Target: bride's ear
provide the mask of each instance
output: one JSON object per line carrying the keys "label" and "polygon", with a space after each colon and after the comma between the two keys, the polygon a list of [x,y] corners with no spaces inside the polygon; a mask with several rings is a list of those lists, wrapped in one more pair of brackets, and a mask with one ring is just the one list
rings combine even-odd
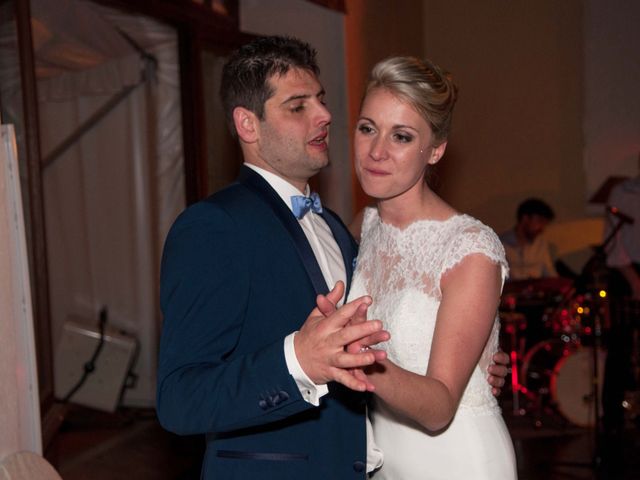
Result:
{"label": "bride's ear", "polygon": [[440,161],[445,152],[447,144],[447,141],[445,141],[438,145],[439,146],[434,147],[427,162],[428,164],[433,165],[434,165]]}

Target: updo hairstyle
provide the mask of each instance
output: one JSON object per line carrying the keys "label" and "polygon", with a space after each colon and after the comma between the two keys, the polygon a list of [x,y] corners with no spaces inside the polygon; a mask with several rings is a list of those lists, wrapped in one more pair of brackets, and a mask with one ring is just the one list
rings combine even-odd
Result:
{"label": "updo hairstyle", "polygon": [[451,75],[427,59],[422,60],[414,57],[404,56],[388,58],[376,64],[370,74],[365,92],[365,96],[373,90],[381,88],[386,90],[408,103],[427,121],[433,131],[436,146],[447,140],[450,131],[453,109],[457,99],[457,88],[453,82]]}

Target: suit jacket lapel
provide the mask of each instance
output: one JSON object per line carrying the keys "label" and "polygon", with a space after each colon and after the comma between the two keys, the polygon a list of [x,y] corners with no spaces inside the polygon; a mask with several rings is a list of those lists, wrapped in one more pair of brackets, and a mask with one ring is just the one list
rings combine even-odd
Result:
{"label": "suit jacket lapel", "polygon": [[320,268],[310,245],[301,227],[289,208],[285,205],[280,197],[261,176],[249,168],[243,166],[240,171],[238,181],[259,195],[271,208],[282,224],[294,240],[294,244],[298,252],[315,290],[319,294],[324,294],[329,291]]}

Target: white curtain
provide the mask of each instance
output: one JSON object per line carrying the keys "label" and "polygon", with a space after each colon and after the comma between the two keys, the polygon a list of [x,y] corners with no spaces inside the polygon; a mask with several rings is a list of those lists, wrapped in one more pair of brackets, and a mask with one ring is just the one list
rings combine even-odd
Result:
{"label": "white curtain", "polygon": [[[154,406],[157,349],[160,321],[157,291],[161,248],[169,226],[185,205],[177,37],[172,29],[147,18],[127,15],[87,2],[68,0],[31,0],[34,20],[34,42],[39,78],[38,86],[42,154],[44,158],[110,99],[127,87],[134,87],[131,93],[90,130],[44,170],[43,176],[52,326],[54,350],[58,344],[64,322],[71,316],[80,316],[97,325],[98,312],[104,305],[108,310],[108,324],[136,337],[140,343],[140,352],[134,372],[138,375],[137,385],[126,392],[125,405]],[[120,32],[124,33],[157,62],[142,61],[140,53]],[[142,74],[149,77],[140,84]]]}

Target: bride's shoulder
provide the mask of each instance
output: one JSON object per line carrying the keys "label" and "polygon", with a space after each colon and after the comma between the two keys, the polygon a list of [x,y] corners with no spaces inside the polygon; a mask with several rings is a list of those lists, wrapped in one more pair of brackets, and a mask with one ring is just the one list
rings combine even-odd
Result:
{"label": "bride's shoulder", "polygon": [[493,229],[479,220],[467,214],[461,214],[457,216],[457,223],[455,221],[454,234],[458,239],[464,243],[469,242],[489,249],[501,251],[503,248],[498,236]]}
{"label": "bride's shoulder", "polygon": [[469,255],[474,254],[481,254],[488,258],[493,262],[501,266],[503,280],[508,275],[508,267],[505,256],[504,248],[497,235],[492,228],[486,225],[479,220],[465,214],[456,217],[455,226],[451,232],[451,236],[443,256],[443,264],[442,273],[458,264],[463,259]]}
{"label": "bride's shoulder", "polygon": [[494,230],[489,226],[484,223],[480,220],[468,214],[462,213],[457,216],[458,223],[457,224],[458,229],[464,231],[480,231],[496,235]]}

